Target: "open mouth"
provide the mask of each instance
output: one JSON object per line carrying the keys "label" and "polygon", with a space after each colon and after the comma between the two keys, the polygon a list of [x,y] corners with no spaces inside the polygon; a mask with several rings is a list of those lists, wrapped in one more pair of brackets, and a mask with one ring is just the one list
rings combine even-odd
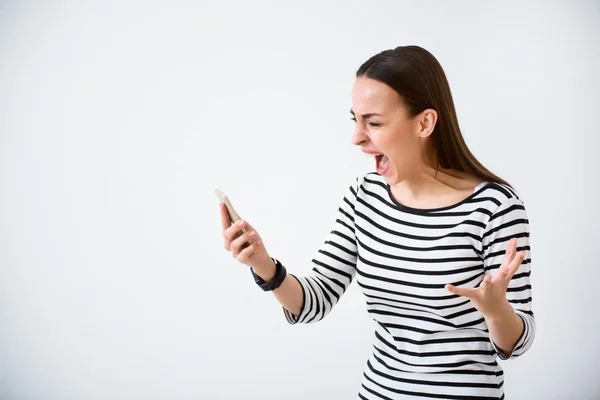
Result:
{"label": "open mouth", "polygon": [[384,175],[388,170],[389,166],[389,159],[386,155],[382,154],[377,154],[376,156],[375,154],[376,164],[376,169],[377,171],[380,175]]}
{"label": "open mouth", "polygon": [[381,153],[369,153],[365,152],[365,155],[376,158],[375,159],[376,165],[376,171],[381,175],[383,175],[388,172],[390,160],[389,159],[385,154]]}

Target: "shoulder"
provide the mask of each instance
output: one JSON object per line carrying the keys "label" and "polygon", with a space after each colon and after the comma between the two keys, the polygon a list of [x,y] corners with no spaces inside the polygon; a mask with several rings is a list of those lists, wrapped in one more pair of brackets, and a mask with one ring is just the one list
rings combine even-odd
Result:
{"label": "shoulder", "polygon": [[528,223],[527,213],[524,202],[519,196],[518,192],[514,188],[507,185],[496,182],[491,182],[480,191],[486,196],[492,199],[494,206],[490,209],[491,213],[488,222],[488,227],[509,222],[510,221],[509,225],[513,225],[520,221]]}
{"label": "shoulder", "polygon": [[382,177],[378,174],[374,172],[370,172],[357,175],[355,175],[350,183],[346,188],[345,199],[353,202],[360,198],[364,201],[371,201],[371,197],[376,197],[383,196],[387,189]]}
{"label": "shoulder", "polygon": [[377,187],[386,189],[386,184],[382,176],[375,172],[368,172],[358,176],[356,179],[360,187],[368,189]]}
{"label": "shoulder", "polygon": [[365,190],[363,189],[368,189],[373,186],[377,186],[385,188],[385,184],[377,173],[369,172],[354,176],[350,184],[350,188],[355,195]]}
{"label": "shoulder", "polygon": [[508,185],[496,182],[490,182],[482,188],[479,192],[480,196],[484,196],[490,199],[493,204],[498,208],[504,205],[506,205],[518,203],[522,204],[523,203],[517,191],[512,187]]}
{"label": "shoulder", "polygon": [[360,175],[356,176],[352,186],[354,194],[358,197],[371,200],[372,197],[380,198],[385,197],[388,190],[387,184],[382,176],[375,172],[368,172]]}

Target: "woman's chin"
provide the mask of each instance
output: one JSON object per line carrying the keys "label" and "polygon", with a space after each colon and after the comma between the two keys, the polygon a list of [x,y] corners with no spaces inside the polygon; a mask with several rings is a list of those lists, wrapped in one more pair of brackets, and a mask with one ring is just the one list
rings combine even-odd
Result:
{"label": "woman's chin", "polygon": [[399,184],[406,178],[398,174],[396,170],[391,168],[383,175],[381,175],[386,183],[391,186],[392,186]]}
{"label": "woman's chin", "polygon": [[386,183],[390,185],[394,185],[394,184],[398,183],[398,176],[392,171],[388,171],[384,174],[380,174]]}

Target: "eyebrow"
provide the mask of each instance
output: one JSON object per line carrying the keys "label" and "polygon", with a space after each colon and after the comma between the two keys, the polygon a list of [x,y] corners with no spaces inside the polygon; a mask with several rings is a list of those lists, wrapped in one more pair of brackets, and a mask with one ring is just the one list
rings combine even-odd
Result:
{"label": "eyebrow", "polygon": [[[375,113],[368,113],[364,114],[361,114],[361,117],[364,119],[371,118],[369,117],[376,116],[382,116],[381,114]],[[355,114],[353,110],[351,109],[350,108],[350,113],[354,116]]]}

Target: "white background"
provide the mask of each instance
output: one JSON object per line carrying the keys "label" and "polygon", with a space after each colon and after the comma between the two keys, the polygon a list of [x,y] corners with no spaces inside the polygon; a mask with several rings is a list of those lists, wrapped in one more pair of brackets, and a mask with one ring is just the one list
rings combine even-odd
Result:
{"label": "white background", "polygon": [[598,117],[600,102],[600,3],[596,1],[457,1],[171,2],[138,1],[0,2],[0,398],[5,400],[140,399],[354,399],[371,345],[372,326],[355,283],[327,319],[315,325],[289,326],[274,296],[257,289],[248,271],[223,249],[215,186],[227,192],[239,213],[259,230],[271,255],[279,258],[294,274],[308,273],[310,261],[329,232],[344,191],[357,175],[373,170],[374,164],[351,145],[350,92],[357,67],[374,53],[400,45],[419,44],[437,56],[449,78],[464,135],[473,152],[487,167],[514,185],[525,202],[531,220],[534,308],[537,318],[537,337],[532,349],[520,358],[503,363],[507,399],[599,399],[600,383],[595,364],[600,354],[600,320],[598,286]]}

